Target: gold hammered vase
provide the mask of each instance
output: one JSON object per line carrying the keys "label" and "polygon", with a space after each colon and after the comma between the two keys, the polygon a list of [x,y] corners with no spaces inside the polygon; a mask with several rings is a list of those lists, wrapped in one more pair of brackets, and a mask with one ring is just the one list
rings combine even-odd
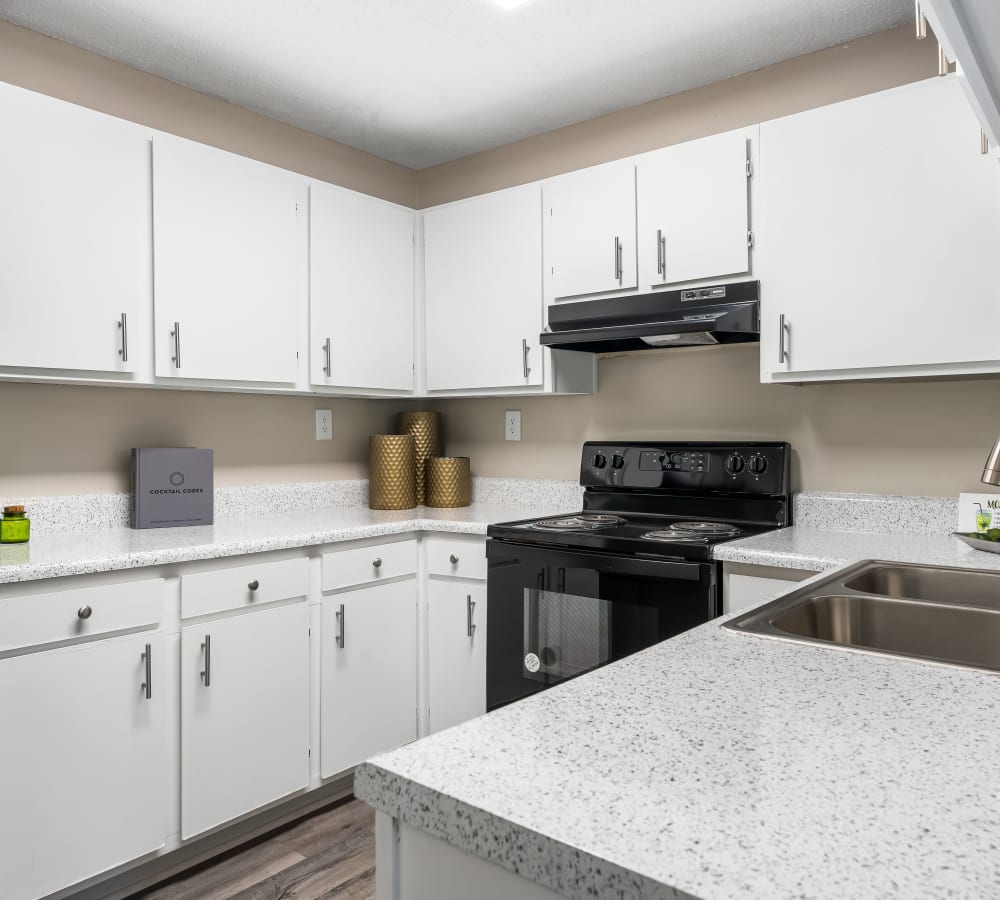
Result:
{"label": "gold hammered vase", "polygon": [[411,434],[399,435],[371,435],[369,442],[369,508],[385,510],[408,509],[416,507],[415,441]]}
{"label": "gold hammered vase", "polygon": [[440,456],[444,451],[442,439],[441,416],[439,412],[417,411],[415,412],[402,412],[397,414],[396,431],[401,434],[412,434],[415,442],[416,496],[418,505],[424,503],[426,494],[425,462],[429,457]]}
{"label": "gold hammered vase", "polygon": [[426,462],[426,491],[425,506],[443,508],[468,506],[471,502],[471,470],[469,457],[429,457]]}

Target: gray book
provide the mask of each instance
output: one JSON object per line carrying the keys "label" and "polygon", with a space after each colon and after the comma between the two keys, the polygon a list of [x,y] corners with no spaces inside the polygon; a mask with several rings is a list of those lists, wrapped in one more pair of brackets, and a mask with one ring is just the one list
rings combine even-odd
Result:
{"label": "gray book", "polygon": [[214,524],[213,453],[211,449],[183,448],[133,448],[132,453],[132,527],[138,529],[188,526]]}

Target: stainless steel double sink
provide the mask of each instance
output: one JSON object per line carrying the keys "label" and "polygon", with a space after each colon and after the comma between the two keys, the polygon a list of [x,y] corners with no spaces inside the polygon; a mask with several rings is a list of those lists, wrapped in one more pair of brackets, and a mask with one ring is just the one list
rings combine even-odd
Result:
{"label": "stainless steel double sink", "polygon": [[894,656],[966,667],[1000,673],[1000,571],[993,572],[867,560],[793,592],[725,623],[726,629],[822,646],[839,646]]}

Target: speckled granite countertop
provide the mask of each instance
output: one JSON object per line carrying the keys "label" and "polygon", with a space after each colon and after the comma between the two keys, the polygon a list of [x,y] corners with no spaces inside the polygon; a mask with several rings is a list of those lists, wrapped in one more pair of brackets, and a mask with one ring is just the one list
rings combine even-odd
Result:
{"label": "speckled granite countertop", "polygon": [[356,795],[410,825],[573,898],[666,898],[802,900],[814,898],[996,898],[1000,881],[1000,676],[840,650],[815,648],[724,631],[715,621],[579,679],[370,761],[356,771]]}
{"label": "speckled granite countertop", "polygon": [[550,514],[554,511],[551,505],[535,507],[509,504],[475,503],[468,507],[453,509],[420,508],[403,511],[376,511],[360,506],[315,510],[271,516],[225,519],[212,526],[140,530],[117,528],[34,535],[28,544],[0,546],[0,584],[225,557],[419,531],[473,534],[485,534],[488,524]]}
{"label": "speckled granite countertop", "polygon": [[900,534],[836,531],[798,525],[746,539],[730,541],[715,547],[714,558],[729,562],[817,571],[821,571],[865,559],[877,559],[969,568],[1000,569],[1000,555],[975,550],[948,534]]}

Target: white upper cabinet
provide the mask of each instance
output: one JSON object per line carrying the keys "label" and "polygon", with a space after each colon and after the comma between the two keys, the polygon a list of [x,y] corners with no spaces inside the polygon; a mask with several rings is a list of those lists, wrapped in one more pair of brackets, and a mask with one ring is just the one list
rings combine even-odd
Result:
{"label": "white upper cabinet", "polygon": [[[981,148],[995,157],[1000,156],[1000,47],[1000,4],[995,0],[921,0],[920,7],[949,58],[956,61],[958,79],[975,114],[989,146]],[[966,138],[973,141],[975,134],[969,133]]]}
{"label": "white upper cabinet", "polygon": [[414,211],[351,191],[315,182],[310,187],[310,381],[313,386],[410,391],[414,388]]}
{"label": "white upper cabinet", "polygon": [[543,384],[543,361],[538,339],[543,325],[541,188],[535,183],[430,209],[424,212],[425,288],[427,370],[427,390],[443,390],[537,386]]}
{"label": "white upper cabinet", "polygon": [[543,216],[545,240],[544,270],[547,302],[634,290],[637,286],[635,163],[631,158],[589,168],[557,177],[545,182],[543,188]]}
{"label": "white upper cabinet", "polygon": [[150,130],[6,84],[0,84],[0,113],[5,137],[0,141],[0,321],[0,366],[57,369],[96,373],[132,373],[141,355],[138,340],[126,344],[130,324],[139,336],[151,305]]}
{"label": "white upper cabinet", "polygon": [[746,274],[750,271],[748,177],[753,130],[735,131],[677,145],[639,157],[636,162],[639,277],[641,290],[680,283]]}
{"label": "white upper cabinet", "polygon": [[280,383],[295,383],[298,373],[296,330],[301,296],[297,210],[300,178],[290,172],[187,140],[156,134],[153,151],[155,285],[155,354],[157,377]]}
{"label": "white upper cabinet", "polygon": [[763,124],[760,137],[759,222],[755,269],[762,282],[762,379],[790,381],[1000,371],[1000,302],[993,262],[1000,254],[1000,168],[968,138],[976,122],[954,77],[932,79]]}

